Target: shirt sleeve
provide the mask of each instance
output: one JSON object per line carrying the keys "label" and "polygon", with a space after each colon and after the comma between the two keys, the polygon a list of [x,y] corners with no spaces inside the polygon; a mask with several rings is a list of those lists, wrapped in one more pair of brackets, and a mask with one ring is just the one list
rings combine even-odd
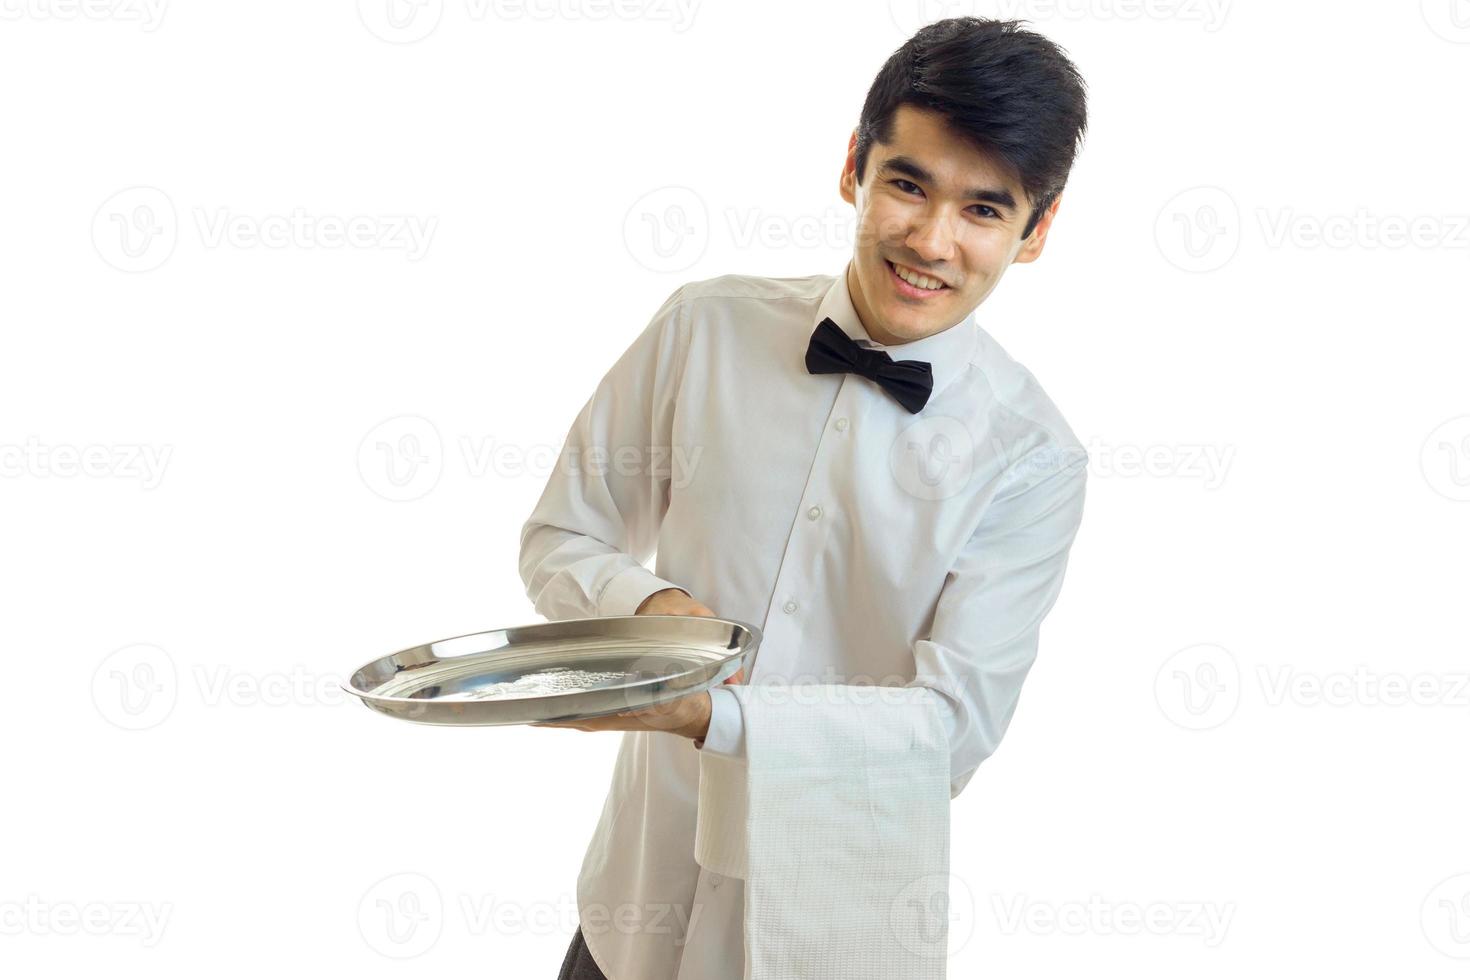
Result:
{"label": "shirt sleeve", "polygon": [[718,685],[710,689],[711,705],[711,716],[707,733],[704,738],[695,740],[695,745],[697,749],[743,762],[745,758],[743,715],[740,701],[727,685]]}
{"label": "shirt sleeve", "polygon": [[559,459],[520,536],[519,572],[537,612],[549,620],[629,615],[653,592],[680,587],[653,574],[643,564],[655,550],[658,532],[668,505],[673,412],[688,350],[688,314],[681,287],[668,297],[651,321],[604,376],[573,422]]}
{"label": "shirt sleeve", "polygon": [[[997,747],[1017,706],[1021,685],[1038,652],[1040,625],[1058,597],[1072,543],[1079,528],[1085,494],[1087,454],[1079,447],[1067,454],[1045,448],[1015,465],[948,575],[937,604],[931,636],[915,644],[916,679],[908,685],[934,689],[949,740],[951,763],[951,799],[958,796],[979,766]],[[710,690],[712,714],[707,736],[696,748],[746,762],[743,715],[739,700],[730,690],[717,687]]]}
{"label": "shirt sleeve", "polygon": [[916,679],[906,686],[926,686],[939,694],[951,754],[951,799],[958,796],[981,763],[996,750],[1016,708],[1023,682],[1037,654],[1041,624],[1059,595],[1072,543],[1080,525],[1085,494],[1087,453],[1078,446],[1064,453],[1050,447],[1034,452],[1013,467],[947,576],[939,598],[930,636],[914,644]]}

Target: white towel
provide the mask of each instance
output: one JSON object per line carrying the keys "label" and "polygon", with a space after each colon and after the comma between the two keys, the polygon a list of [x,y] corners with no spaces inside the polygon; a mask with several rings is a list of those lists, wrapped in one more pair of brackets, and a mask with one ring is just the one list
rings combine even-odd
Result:
{"label": "white towel", "polygon": [[707,870],[745,880],[746,980],[942,980],[946,975],[948,903],[950,771],[947,739],[934,692],[921,688],[833,685],[731,685],[744,711],[745,763],[702,752],[694,858]]}

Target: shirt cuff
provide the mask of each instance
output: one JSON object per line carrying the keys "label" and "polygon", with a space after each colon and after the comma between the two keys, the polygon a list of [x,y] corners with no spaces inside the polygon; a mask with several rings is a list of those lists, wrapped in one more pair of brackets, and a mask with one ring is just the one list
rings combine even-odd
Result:
{"label": "shirt cuff", "polygon": [[619,616],[634,615],[639,605],[653,593],[670,588],[678,589],[688,595],[687,591],[655,575],[642,565],[634,565],[613,576],[602,591],[597,603],[597,616]]}
{"label": "shirt cuff", "polygon": [[733,759],[743,760],[745,756],[743,725],[743,716],[739,701],[734,692],[724,685],[717,685],[709,690],[711,702],[711,714],[708,731],[704,739],[695,741],[695,746],[700,750]]}

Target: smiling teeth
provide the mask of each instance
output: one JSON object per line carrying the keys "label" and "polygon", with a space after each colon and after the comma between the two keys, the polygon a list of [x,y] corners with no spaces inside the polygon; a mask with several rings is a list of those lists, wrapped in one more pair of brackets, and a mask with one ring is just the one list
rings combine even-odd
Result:
{"label": "smiling teeth", "polygon": [[929,289],[938,289],[944,285],[941,281],[911,272],[904,267],[890,263],[898,276],[905,281],[920,288]]}

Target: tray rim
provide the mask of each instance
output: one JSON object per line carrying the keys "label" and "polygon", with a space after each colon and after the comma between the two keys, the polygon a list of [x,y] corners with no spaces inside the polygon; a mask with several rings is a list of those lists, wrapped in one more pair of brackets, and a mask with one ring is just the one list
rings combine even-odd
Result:
{"label": "tray rim", "polygon": [[[463,703],[426,699],[374,694],[353,686],[352,678],[370,667],[383,661],[448,642],[488,634],[504,634],[514,630],[549,626],[616,621],[635,621],[640,622],[701,620],[726,624],[745,630],[749,635],[746,653],[758,649],[763,637],[761,629],[750,623],[726,617],[628,614],[630,615],[581,617],[523,624],[450,636],[418,644],[373,658],[353,669],[338,686],[347,693],[363,701],[408,707],[437,703],[442,704]],[[442,664],[464,658],[484,656],[496,652],[492,650],[435,659]],[[606,689],[617,690],[641,683],[636,681]],[[539,697],[554,698],[562,695],[539,695]]]}

